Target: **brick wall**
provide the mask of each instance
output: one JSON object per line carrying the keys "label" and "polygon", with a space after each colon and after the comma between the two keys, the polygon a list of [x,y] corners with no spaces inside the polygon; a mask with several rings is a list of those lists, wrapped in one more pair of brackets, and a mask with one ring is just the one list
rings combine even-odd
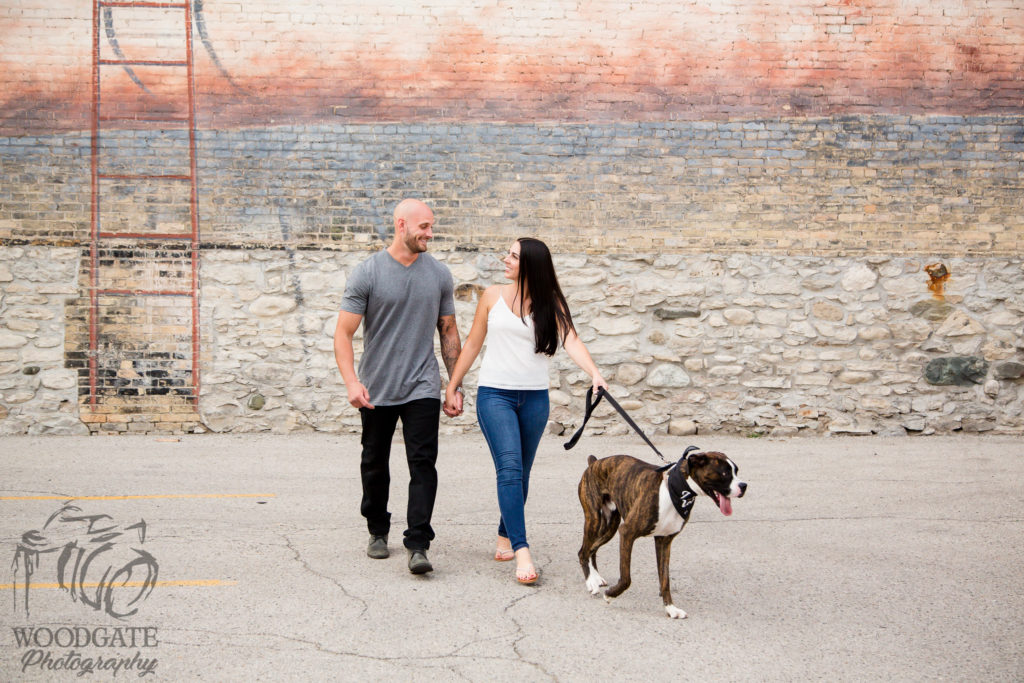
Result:
{"label": "brick wall", "polygon": [[[187,176],[191,141],[187,125],[144,121],[188,117],[188,67],[153,64],[185,57],[185,12],[168,8],[91,8],[89,3],[23,1],[0,9],[6,48],[0,56],[0,249],[71,247],[78,255],[76,294],[67,296],[63,319],[65,368],[78,374],[79,416],[95,429],[184,430],[200,425],[200,366],[217,368],[216,340],[246,337],[220,333],[198,314],[203,300],[225,295],[199,271],[199,254],[269,249],[290,255],[375,250],[388,234],[390,209],[401,196],[422,196],[433,205],[440,221],[435,250],[489,254],[521,234],[537,235],[570,259],[607,255],[615,263],[652,254],[762,254],[812,258],[804,268],[826,268],[817,258],[993,259],[1001,270],[1024,254],[1024,212],[1020,211],[1024,153],[1024,6],[1014,0],[706,2],[379,2],[191,2],[198,242],[152,238],[190,232],[192,199],[188,183],[135,178],[139,175]],[[0,365],[9,430],[25,429],[23,415],[46,410],[9,402],[32,382],[22,352],[7,351]],[[8,303],[23,284],[13,276],[0,302],[1,328],[22,339]],[[283,276],[281,294],[303,306],[301,284]],[[136,237],[89,243],[93,226]],[[103,66],[94,90],[93,51],[103,60],[133,63]],[[94,146],[91,131],[94,99],[104,117]],[[92,182],[92,159],[110,179]],[[1012,318],[1022,306],[1012,296],[1004,305]]]}
{"label": "brick wall", "polygon": [[[267,1],[193,0],[198,105],[205,129],[339,118],[343,121],[656,121],[768,115],[827,115],[851,113],[1018,113],[1021,107],[1024,6],[1015,0],[774,0],[527,1],[495,0],[389,0],[378,3],[298,0],[283,5]],[[1,132],[87,129],[91,97],[91,13],[88,3],[26,0],[0,10],[6,25],[4,54],[0,58],[6,116]],[[115,8],[102,15],[99,48],[103,57],[179,58],[180,13],[165,9],[133,10]],[[103,85],[103,98],[128,112],[181,109],[172,79],[181,72],[139,66],[111,75]]]}
{"label": "brick wall", "polygon": [[[427,198],[439,215],[439,243],[475,249],[524,234],[537,235],[559,249],[575,249],[584,233],[587,248],[614,251],[645,249],[855,253],[874,250],[931,254],[981,253],[1018,254],[1024,251],[1024,212],[1020,211],[1020,178],[1024,170],[1024,118],[1009,116],[853,116],[828,118],[601,124],[379,124],[264,127],[198,133],[199,206],[203,244],[366,249],[390,230],[390,208],[398,196],[415,195]],[[0,139],[5,176],[19,180],[3,188],[5,217],[0,218],[0,237],[17,240],[87,241],[89,232],[88,137]],[[110,184],[100,214],[105,229],[160,233],[188,222],[188,186],[119,181]],[[121,131],[126,148],[138,150],[136,169],[178,171],[176,158],[161,168],[167,135],[145,131]]]}

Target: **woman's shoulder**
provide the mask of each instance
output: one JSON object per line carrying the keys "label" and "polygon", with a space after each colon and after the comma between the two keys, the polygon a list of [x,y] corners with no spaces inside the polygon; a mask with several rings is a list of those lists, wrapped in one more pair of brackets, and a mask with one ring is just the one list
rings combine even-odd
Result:
{"label": "woman's shoulder", "polygon": [[494,304],[501,295],[502,289],[505,286],[500,284],[495,284],[486,288],[481,296],[481,301],[487,302],[489,306]]}
{"label": "woman's shoulder", "polygon": [[492,285],[479,294],[478,304],[477,309],[478,313],[482,310],[489,315],[490,312],[494,305],[500,297],[500,291],[501,285]]}

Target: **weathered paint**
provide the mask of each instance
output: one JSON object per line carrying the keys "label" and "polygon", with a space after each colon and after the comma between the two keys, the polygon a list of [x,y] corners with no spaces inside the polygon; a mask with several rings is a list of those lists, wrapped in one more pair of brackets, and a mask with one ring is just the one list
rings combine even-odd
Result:
{"label": "weathered paint", "polygon": [[[336,120],[351,121],[654,121],[742,116],[831,115],[850,113],[1011,113],[1024,109],[1024,5],[1013,0],[853,1],[825,3],[809,0],[661,1],[525,2],[316,2],[297,0],[284,7],[266,0],[243,3],[195,2],[197,102],[201,126],[216,127]],[[28,1],[0,12],[6,24],[0,65],[3,118],[0,135],[87,128],[91,77],[91,16],[85,3]],[[180,59],[180,11],[113,8],[100,36],[100,58]],[[103,104],[126,115],[180,110],[175,68],[132,67],[133,73],[104,71]]]}

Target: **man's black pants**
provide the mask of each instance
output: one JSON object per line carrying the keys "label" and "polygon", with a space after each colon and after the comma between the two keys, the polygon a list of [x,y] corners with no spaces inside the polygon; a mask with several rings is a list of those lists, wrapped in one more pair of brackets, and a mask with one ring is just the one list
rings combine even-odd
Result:
{"label": "man's black pants", "polygon": [[438,432],[441,403],[439,399],[417,399],[404,404],[360,409],[362,421],[362,447],[361,472],[363,491],[361,513],[367,520],[369,533],[373,535],[387,535],[390,528],[390,515],[388,508],[390,477],[389,461],[392,440],[399,418],[402,423],[410,479],[408,496],[407,519],[408,528],[404,533],[404,546],[410,549],[426,551],[435,535],[430,524],[437,488],[436,462],[438,451]]}

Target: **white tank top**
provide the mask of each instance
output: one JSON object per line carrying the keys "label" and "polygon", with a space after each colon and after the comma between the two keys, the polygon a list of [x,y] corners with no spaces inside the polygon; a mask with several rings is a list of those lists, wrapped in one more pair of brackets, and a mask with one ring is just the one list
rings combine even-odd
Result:
{"label": "white tank top", "polygon": [[486,349],[479,374],[478,385],[495,388],[518,390],[549,389],[549,356],[535,352],[536,345],[532,315],[524,320],[510,310],[501,295],[488,314],[488,329],[486,339]]}

